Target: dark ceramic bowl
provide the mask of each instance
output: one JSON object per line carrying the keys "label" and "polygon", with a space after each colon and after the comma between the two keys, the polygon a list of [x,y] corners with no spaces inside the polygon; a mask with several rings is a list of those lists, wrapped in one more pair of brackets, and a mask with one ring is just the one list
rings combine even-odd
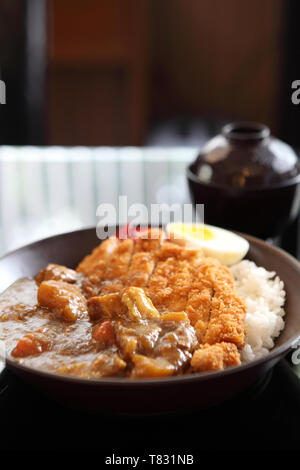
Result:
{"label": "dark ceramic bowl", "polygon": [[195,171],[195,164],[193,163],[187,167],[186,174],[191,198],[194,204],[204,204],[204,217],[205,223],[212,225],[221,226],[227,229],[241,231],[255,236],[264,239],[276,237],[283,233],[284,229],[296,218],[299,209],[300,193],[299,183],[300,179],[299,175],[273,186],[248,188],[241,189],[218,184],[206,183],[200,181]]}
{"label": "dark ceramic bowl", "polygon": [[297,155],[289,145],[272,136],[268,127],[262,124],[253,122],[238,122],[225,125],[220,134],[207,142],[200,152],[195,162],[187,168],[187,176],[191,197],[195,204],[204,204],[204,215],[206,223],[250,234],[264,239],[276,237],[282,233],[287,225],[294,220],[299,210],[300,196],[299,184],[300,180],[300,167]]}
{"label": "dark ceramic bowl", "polygon": [[[293,258],[284,252],[250,236],[244,236],[250,243],[249,258],[269,270],[275,270],[284,282],[287,294],[286,313],[286,325],[273,350],[265,357],[244,365],[222,371],[166,378],[132,380],[123,378],[83,379],[46,372],[20,365],[8,357],[6,366],[16,374],[54,398],[68,405],[89,410],[95,410],[130,413],[161,412],[204,408],[228,399],[255,382],[270,370],[290,349],[298,340],[300,336],[300,264]],[[0,261],[0,292],[8,287],[14,281],[25,276],[33,276],[49,262],[58,263],[73,267],[99,243],[94,228],[64,234],[46,239],[24,247],[6,255]]]}

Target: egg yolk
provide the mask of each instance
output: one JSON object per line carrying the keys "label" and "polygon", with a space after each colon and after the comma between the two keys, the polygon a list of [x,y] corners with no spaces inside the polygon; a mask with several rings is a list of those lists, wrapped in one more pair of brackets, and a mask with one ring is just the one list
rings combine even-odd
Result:
{"label": "egg yolk", "polygon": [[183,232],[182,233],[183,235],[194,238],[195,239],[210,240],[214,238],[214,234],[213,233],[209,228],[201,226],[194,225],[192,226],[184,226],[174,227],[175,231]]}
{"label": "egg yolk", "polygon": [[[205,228],[200,229],[200,231],[202,235],[204,240],[209,240],[214,238],[213,232],[209,229],[207,227],[203,227]],[[196,229],[195,232],[197,231]],[[199,232],[199,229],[198,230]]]}

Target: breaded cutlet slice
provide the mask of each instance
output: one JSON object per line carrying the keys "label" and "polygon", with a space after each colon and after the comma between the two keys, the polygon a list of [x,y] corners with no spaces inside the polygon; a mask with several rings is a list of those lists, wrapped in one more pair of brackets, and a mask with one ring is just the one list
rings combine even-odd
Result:
{"label": "breaded cutlet slice", "polygon": [[165,239],[165,235],[164,231],[158,228],[149,228],[144,230],[137,234],[135,246],[135,252],[153,252],[159,249],[161,245]]}
{"label": "breaded cutlet slice", "polygon": [[157,256],[158,261],[163,261],[169,258],[174,258],[178,260],[183,260],[188,261],[192,263],[199,262],[204,256],[203,252],[201,248],[193,248],[188,246],[181,246],[177,244],[170,241],[165,241],[162,247]]}
{"label": "breaded cutlet slice", "polygon": [[110,293],[119,292],[126,284],[127,275],[133,252],[134,247],[134,243],[132,239],[126,239],[119,242],[117,246],[108,259],[100,292],[101,295],[105,295]]}
{"label": "breaded cutlet slice", "polygon": [[196,249],[186,249],[170,242],[165,242],[161,248],[157,255],[157,263],[148,285],[147,293],[155,306],[160,312],[171,311],[177,312],[185,310],[189,292],[193,280],[192,271],[192,267],[198,263],[202,256],[202,252]]}
{"label": "breaded cutlet slice", "polygon": [[164,239],[164,232],[159,229],[149,229],[139,233],[135,244],[134,251],[128,271],[126,283],[129,286],[141,287],[143,288],[147,286],[150,277],[155,267],[157,253],[160,249]]}
{"label": "breaded cutlet slice", "polygon": [[226,342],[220,342],[212,345],[208,344],[204,344],[199,347],[193,354],[191,361],[191,365],[192,369],[196,372],[210,371],[215,370],[220,370],[232,366],[240,365],[240,355],[236,345],[232,343]]}
{"label": "breaded cutlet slice", "polygon": [[208,324],[210,318],[211,304],[214,291],[212,280],[206,277],[206,271],[208,266],[210,266],[210,262],[208,258],[204,258],[201,262],[199,266],[194,267],[193,272],[193,281],[190,289],[186,306],[186,312],[192,325],[194,326],[199,343],[202,343]]}
{"label": "breaded cutlet slice", "polygon": [[213,258],[204,258],[199,267],[195,269],[194,280],[190,291],[186,309],[188,315],[191,323],[195,329],[199,343],[207,343],[212,344],[225,341],[236,344],[238,348],[242,348],[244,344],[245,332],[245,316],[246,310],[243,301],[236,295],[235,290],[233,277],[229,269]]}
{"label": "breaded cutlet slice", "polygon": [[106,261],[110,255],[114,250],[119,243],[119,239],[112,237],[104,241],[98,246],[88,255],[84,258],[77,267],[76,271],[87,275],[96,273],[100,267],[101,273],[103,270],[103,266],[106,267]]}
{"label": "breaded cutlet slice", "polygon": [[113,237],[104,241],[97,247],[92,251],[92,253],[86,256],[77,267],[75,270],[83,276],[82,284],[82,288],[84,295],[88,298],[98,294],[100,290],[101,284],[104,278],[106,270],[107,263],[109,258],[120,242],[117,238]]}
{"label": "breaded cutlet slice", "polygon": [[210,319],[203,341],[207,343],[212,344],[219,342],[230,342],[236,344],[239,349],[243,348],[245,344],[245,339],[246,327],[245,322],[246,308],[244,302],[230,289],[226,288],[222,290],[216,290],[211,303]]}
{"label": "breaded cutlet slice", "polygon": [[[206,265],[205,272],[205,278],[212,284],[213,290],[209,315],[209,321],[203,339],[203,343],[212,344],[222,342],[226,342],[235,343],[240,350],[244,346],[246,326],[245,323],[246,308],[242,299],[238,297],[235,291],[234,280],[230,271],[227,267],[222,265],[216,260],[212,258],[207,258],[203,261]],[[197,330],[197,323],[194,328]]]}

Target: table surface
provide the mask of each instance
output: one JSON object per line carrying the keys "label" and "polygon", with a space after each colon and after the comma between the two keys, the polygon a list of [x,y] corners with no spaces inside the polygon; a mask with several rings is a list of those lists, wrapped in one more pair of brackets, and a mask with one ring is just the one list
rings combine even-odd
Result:
{"label": "table surface", "polygon": [[203,466],[203,450],[227,450],[249,449],[277,450],[282,449],[299,450],[300,442],[299,424],[300,410],[300,383],[292,372],[286,361],[282,360],[262,382],[221,405],[204,410],[194,409],[191,413],[178,409],[176,413],[146,416],[119,415],[87,412],[69,409],[44,396],[41,392],[22,382],[7,370],[0,380],[0,407],[2,431],[0,442],[0,449],[58,449],[67,450],[97,449],[97,464],[102,469],[106,456],[140,456],[139,470],[145,468],[142,459],[149,463],[149,455],[193,455],[197,469]]}
{"label": "table surface", "polygon": [[[156,203],[181,204],[190,202],[185,177],[185,166],[197,156],[198,148],[118,148],[102,147],[96,148],[76,147],[72,148],[58,147],[18,147],[2,146],[0,150],[0,255],[30,242],[56,234],[85,227],[95,226],[99,220],[96,215],[98,205],[104,203],[113,204],[118,210],[119,196],[127,196],[127,204],[143,203],[150,211],[150,204]],[[126,223],[126,214],[119,213],[121,223]]]}

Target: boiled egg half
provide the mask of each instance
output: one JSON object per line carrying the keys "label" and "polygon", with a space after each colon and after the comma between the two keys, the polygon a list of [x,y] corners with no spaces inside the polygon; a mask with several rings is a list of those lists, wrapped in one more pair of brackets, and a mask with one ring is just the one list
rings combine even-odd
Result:
{"label": "boiled egg half", "polygon": [[230,231],[214,226],[202,224],[171,223],[167,225],[166,230],[168,236],[175,240],[185,239],[189,241],[192,246],[198,247],[202,248],[206,256],[217,258],[222,264],[230,266],[242,260],[249,250],[249,244],[247,240],[237,235]]}

